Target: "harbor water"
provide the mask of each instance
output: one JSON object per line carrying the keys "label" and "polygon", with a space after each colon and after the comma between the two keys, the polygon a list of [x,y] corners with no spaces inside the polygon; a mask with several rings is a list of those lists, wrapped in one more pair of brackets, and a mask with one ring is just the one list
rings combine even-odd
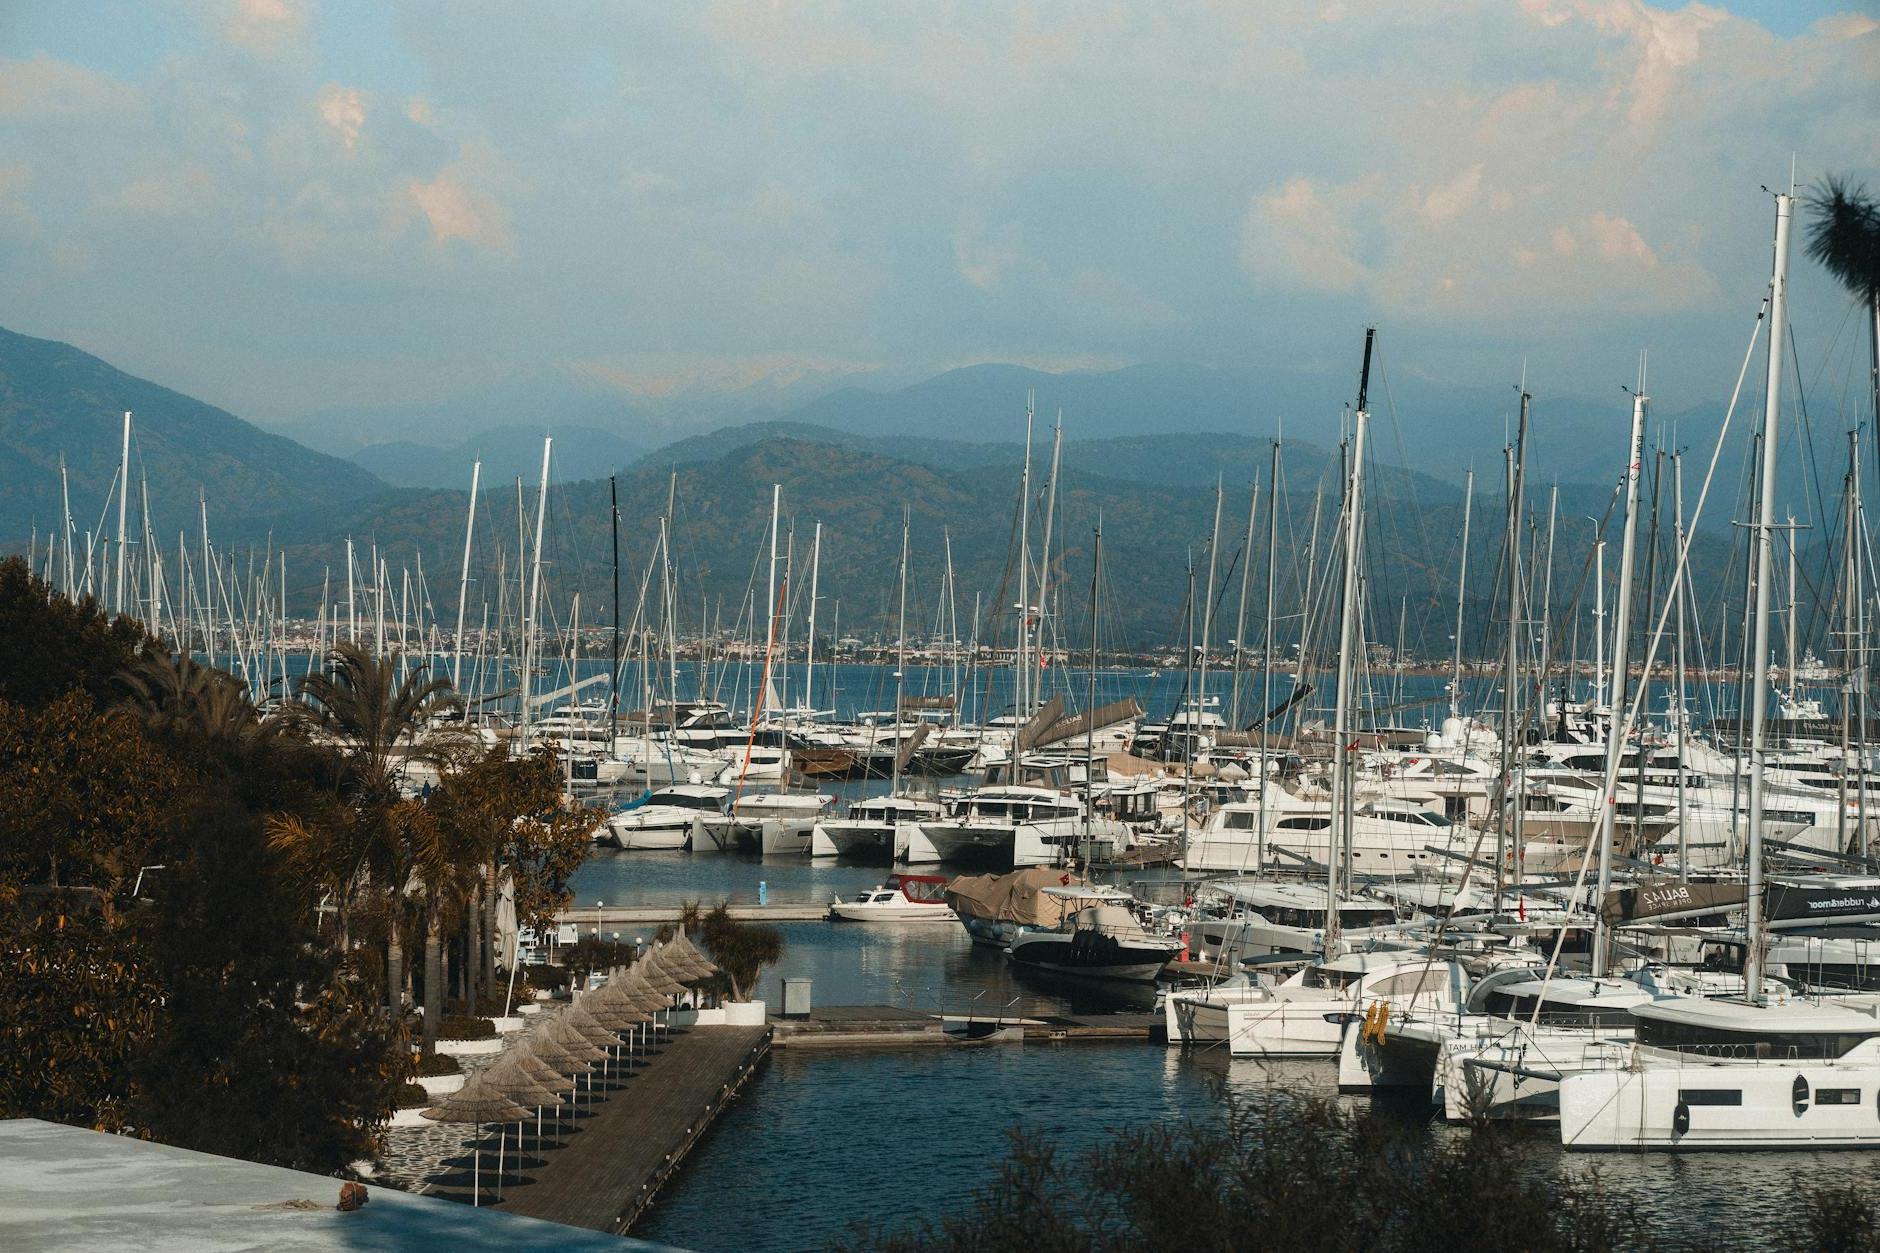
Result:
{"label": "harbor water", "polygon": [[[981,1049],[781,1049],[697,1148],[632,1234],[704,1251],[818,1249],[849,1235],[853,1223],[893,1226],[962,1212],[973,1191],[994,1181],[1012,1130],[1056,1143],[1063,1159],[1129,1128],[1221,1118],[1223,1089],[1256,1101],[1274,1088],[1334,1094],[1335,1074],[1330,1061],[1262,1062],[1130,1042],[1013,1045]],[[1092,1013],[1147,1010],[1153,993],[1014,969],[992,948],[974,945],[956,924],[869,925],[781,923],[786,945],[781,962],[764,975],[760,995],[778,1005],[782,978],[809,978],[816,1004],[884,1004],[949,1012]],[[1566,1155],[1552,1127],[1528,1128],[1542,1170],[1578,1171],[1597,1165],[1619,1204],[1675,1247],[1700,1231],[1712,1247],[1760,1247],[1790,1227],[1799,1178],[1818,1184],[1872,1175],[1874,1158],[1866,1153]],[[822,899],[879,881],[880,868],[683,853],[601,854],[584,866],[575,883],[578,902],[628,905],[724,899],[756,900],[756,883],[766,882],[774,900]],[[1443,1125],[1415,1101],[1390,1100],[1389,1109],[1434,1138],[1469,1133]]]}

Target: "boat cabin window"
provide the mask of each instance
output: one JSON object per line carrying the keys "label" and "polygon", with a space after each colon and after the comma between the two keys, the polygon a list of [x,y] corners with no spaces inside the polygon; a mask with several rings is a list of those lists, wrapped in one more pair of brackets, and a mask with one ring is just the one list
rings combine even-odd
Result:
{"label": "boat cabin window", "polygon": [[716,812],[720,807],[718,800],[714,797],[676,793],[656,797],[656,803],[680,808],[705,810]]}
{"label": "boat cabin window", "polygon": [[1253,811],[1227,810],[1222,813],[1221,826],[1228,830],[1252,831],[1257,829],[1258,812]]}
{"label": "boat cabin window", "polygon": [[1859,1105],[1861,1101],[1861,1090],[1857,1088],[1822,1088],[1815,1091],[1815,1105]]}
{"label": "boat cabin window", "polygon": [[1726,1030],[1714,1027],[1654,1019],[1640,1018],[1638,1022],[1638,1041],[1643,1045],[1690,1054],[1728,1059],[1839,1058],[1880,1032],[1762,1032]]}
{"label": "boat cabin window", "polygon": [[1743,1102],[1741,1089],[1679,1089],[1679,1103],[1691,1106],[1741,1106]]}
{"label": "boat cabin window", "polygon": [[1396,921],[1395,911],[1389,908],[1361,907],[1346,906],[1340,910],[1341,925],[1350,928],[1359,928],[1389,926]]}
{"label": "boat cabin window", "polygon": [[1260,905],[1254,907],[1256,913],[1274,925],[1304,929],[1320,929],[1323,925],[1323,910],[1271,905]]}
{"label": "boat cabin window", "polygon": [[1303,816],[1283,818],[1274,824],[1276,829],[1283,830],[1310,831],[1319,831],[1328,830],[1332,824],[1329,817]]}
{"label": "boat cabin window", "polygon": [[1373,811],[1376,817],[1387,820],[1410,824],[1445,828],[1453,825],[1447,818],[1433,813],[1421,811]]}
{"label": "boat cabin window", "polygon": [[1304,972],[1302,982],[1305,987],[1338,989],[1346,987],[1361,978],[1362,972],[1339,970],[1315,966],[1307,968]]}
{"label": "boat cabin window", "polygon": [[[1552,1025],[1573,1025],[1591,1027],[1622,1028],[1634,1027],[1637,1020],[1621,1005],[1602,1006],[1594,1002],[1575,1002],[1541,1001],[1542,1020]],[[1534,1014],[1536,996],[1492,991],[1485,997],[1484,1008],[1488,1014],[1513,1019],[1528,1019]]]}

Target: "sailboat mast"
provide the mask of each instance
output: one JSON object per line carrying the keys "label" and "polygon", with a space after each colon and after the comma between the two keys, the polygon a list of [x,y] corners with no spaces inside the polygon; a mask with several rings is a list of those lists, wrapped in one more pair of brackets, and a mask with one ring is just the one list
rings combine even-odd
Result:
{"label": "sailboat mast", "polygon": [[909,538],[909,511],[904,505],[903,531],[899,567],[899,604],[897,624],[895,684],[896,695],[894,716],[895,738],[891,788],[891,795],[899,795],[901,783],[902,757],[902,726],[905,675],[906,597]]}
{"label": "sailboat mast", "polygon": [[526,750],[530,720],[530,702],[533,668],[537,646],[536,636],[539,631],[539,614],[542,556],[552,437],[545,437],[538,490],[538,500],[530,578],[530,592],[526,608],[527,619],[524,632],[523,649],[524,663],[520,686],[522,742]]}
{"label": "sailboat mast", "polygon": [[124,611],[125,587],[128,564],[126,560],[127,538],[127,512],[129,496],[129,465],[132,413],[125,410],[122,425],[122,449],[118,480],[117,519],[117,543],[113,606],[113,613],[121,615]]}
{"label": "sailboat mast", "polygon": [[808,611],[805,673],[804,678],[804,704],[811,717],[814,717],[815,704],[813,683],[816,641],[816,619],[819,588],[820,542],[822,524],[819,519],[814,525],[812,541],[811,584]]}
{"label": "sailboat mast", "polygon": [[1328,873],[1328,901],[1325,931],[1326,953],[1335,952],[1341,931],[1339,912],[1342,860],[1351,843],[1353,823],[1352,788],[1357,745],[1351,737],[1350,713],[1359,627],[1358,580],[1359,575],[1364,444],[1368,425],[1368,386],[1376,329],[1367,327],[1358,397],[1351,439],[1343,527],[1343,582],[1335,700],[1332,787],[1333,826],[1327,851]]}
{"label": "sailboat mast", "polygon": [[1033,428],[1035,417],[1035,401],[1033,393],[1028,392],[1027,400],[1025,449],[1021,479],[1021,502],[1018,553],[1018,581],[1019,593],[1015,686],[1015,729],[1029,716],[1029,615],[1029,509]]}
{"label": "sailboat mast", "polygon": [[[1641,393],[1634,393],[1632,420],[1626,460],[1626,504],[1620,562],[1617,604],[1614,617],[1612,664],[1612,696],[1608,710],[1607,757],[1603,785],[1606,791],[1599,812],[1598,889],[1594,901],[1604,903],[1611,884],[1617,778],[1624,750],[1625,694],[1627,685],[1629,619],[1634,567],[1647,398]],[[1597,925],[1593,959],[1593,974],[1597,977],[1607,974],[1612,932],[1602,913]]]}
{"label": "sailboat mast", "polygon": [[1264,586],[1264,630],[1262,668],[1262,693],[1260,713],[1260,753],[1258,765],[1256,864],[1264,866],[1265,821],[1266,815],[1265,805],[1269,765],[1268,750],[1272,706],[1272,680],[1277,553],[1278,495],[1281,443],[1276,438],[1272,445],[1269,477],[1267,559]]}
{"label": "sailboat mast", "polygon": [[461,670],[467,601],[468,575],[472,554],[472,546],[480,480],[481,461],[474,461],[469,498],[465,537],[461,567],[452,670],[452,685],[455,690],[462,692],[462,674]]}
{"label": "sailboat mast", "polygon": [[1519,641],[1523,621],[1522,592],[1523,585],[1520,562],[1526,442],[1530,415],[1531,395],[1521,389],[1516,439],[1510,455],[1507,533],[1508,570],[1507,599],[1508,625],[1503,683],[1502,761],[1503,821],[1499,824],[1493,912],[1502,910],[1510,854],[1519,854],[1520,818],[1526,795],[1515,786],[1515,765],[1520,754],[1516,744],[1517,733],[1519,665]]}
{"label": "sailboat mast", "polygon": [[1207,581],[1204,589],[1205,603],[1203,611],[1195,707],[1189,722],[1190,739],[1188,752],[1191,759],[1199,748],[1202,720],[1207,708],[1207,687],[1209,654],[1211,645],[1211,634],[1223,498],[1223,484],[1221,478],[1217,476],[1213,522],[1210,541]]}
{"label": "sailboat mast", "polygon": [[1454,656],[1450,700],[1450,717],[1460,718],[1460,708],[1464,619],[1468,562],[1468,550],[1472,513],[1474,471],[1471,467],[1465,475],[1465,497],[1459,568]]}
{"label": "sailboat mast", "polygon": [[610,476],[611,596],[612,601],[609,700],[608,745],[612,745],[618,722],[619,689],[621,662],[620,586],[619,577],[619,511],[617,489],[617,476]]}
{"label": "sailboat mast", "polygon": [[1090,600],[1091,627],[1086,700],[1086,761],[1084,799],[1084,844],[1086,865],[1094,856],[1094,843],[1091,832],[1094,804],[1094,741],[1098,662],[1098,635],[1102,549],[1101,514],[1093,537],[1093,561]]}
{"label": "sailboat mast", "polygon": [[1763,857],[1770,614],[1775,475],[1777,460],[1783,360],[1786,334],[1787,276],[1793,197],[1779,192],[1776,196],[1776,228],[1771,291],[1758,526],[1755,532],[1757,574],[1752,691],[1751,766],[1749,786],[1748,912],[1746,930],[1745,991],[1751,1001],[1761,1000],[1763,975],[1764,872]]}
{"label": "sailboat mast", "polygon": [[1245,541],[1242,550],[1242,573],[1234,637],[1232,641],[1233,653],[1230,710],[1227,722],[1232,729],[1239,730],[1241,726],[1241,698],[1244,666],[1246,614],[1248,595],[1253,562],[1251,554],[1261,486],[1256,478],[1251,486],[1250,501]]}

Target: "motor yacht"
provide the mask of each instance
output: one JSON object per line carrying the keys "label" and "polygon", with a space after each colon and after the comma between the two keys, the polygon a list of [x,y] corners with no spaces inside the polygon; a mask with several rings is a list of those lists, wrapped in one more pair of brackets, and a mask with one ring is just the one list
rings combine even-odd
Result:
{"label": "motor yacht", "polygon": [[1467,992],[1469,978],[1459,963],[1408,950],[1350,953],[1304,967],[1283,982],[1272,986],[1244,976],[1209,987],[1171,992],[1163,1003],[1170,1044],[1227,1044],[1230,1055],[1242,1057],[1336,1056],[1347,1018],[1379,1003],[1395,1004],[1413,999],[1429,1010],[1454,1010]]}
{"label": "motor yacht", "polygon": [[812,856],[831,856],[882,862],[908,861],[904,851],[911,839],[919,834],[921,823],[941,818],[942,808],[937,801],[901,796],[883,796],[853,803],[842,818],[825,818],[815,823],[811,830],[809,851]]}
{"label": "motor yacht", "polygon": [[1047,888],[1045,892],[1078,906],[1054,929],[1023,929],[1013,936],[1005,951],[1012,962],[1058,973],[1094,978],[1143,982],[1153,981],[1182,948],[1179,938],[1150,934],[1128,907],[1131,897],[1121,891],[1072,887]]}
{"label": "motor yacht", "polygon": [[610,816],[605,824],[615,847],[623,850],[688,849],[696,847],[706,819],[721,815],[731,790],[721,786],[704,784],[677,784],[654,791]]}

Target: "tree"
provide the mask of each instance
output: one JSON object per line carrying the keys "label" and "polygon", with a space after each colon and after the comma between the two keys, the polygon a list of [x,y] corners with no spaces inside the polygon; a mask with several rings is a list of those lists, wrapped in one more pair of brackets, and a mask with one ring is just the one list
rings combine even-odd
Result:
{"label": "tree", "polygon": [[700,919],[698,933],[713,963],[719,967],[721,977],[733,1001],[747,1000],[763,967],[780,959],[783,947],[782,933],[775,927],[767,924],[742,923],[732,919],[725,904],[721,903]]}
{"label": "tree", "polygon": [[112,618],[90,597],[75,602],[53,593],[50,587],[32,575],[22,558],[14,557],[0,561],[0,686],[0,698],[29,707],[38,707],[77,688],[99,705],[108,704],[117,696],[116,676],[130,666],[149,639],[140,624],[127,617]]}
{"label": "tree", "polygon": [[1810,197],[1816,214],[1810,232],[1808,254],[1830,271],[1862,306],[1869,340],[1871,401],[1876,425],[1876,439],[1880,441],[1880,200],[1869,194],[1864,185],[1830,174]]}
{"label": "tree", "polygon": [[277,825],[271,834],[279,846],[298,849],[302,861],[332,856],[337,862],[328,873],[337,884],[342,909],[348,908],[365,875],[380,886],[387,906],[386,991],[388,1010],[397,1016],[403,1009],[404,970],[403,953],[404,898],[413,869],[413,849],[390,816],[398,797],[393,760],[401,746],[431,765],[447,761],[452,737],[438,735],[419,742],[432,719],[457,704],[446,679],[428,677],[426,665],[406,666],[399,655],[376,656],[351,641],[338,643],[328,655],[328,669],[306,675],[297,683],[300,700],[289,706],[288,716],[296,725],[313,728],[337,741],[350,769],[345,791],[352,811],[348,825],[311,827],[287,821]]}
{"label": "tree", "polygon": [[0,874],[17,882],[78,883],[105,889],[107,902],[145,866],[152,863],[155,846],[188,779],[187,772],[147,739],[135,718],[122,711],[99,711],[85,692],[75,689],[34,710],[0,700]]}

